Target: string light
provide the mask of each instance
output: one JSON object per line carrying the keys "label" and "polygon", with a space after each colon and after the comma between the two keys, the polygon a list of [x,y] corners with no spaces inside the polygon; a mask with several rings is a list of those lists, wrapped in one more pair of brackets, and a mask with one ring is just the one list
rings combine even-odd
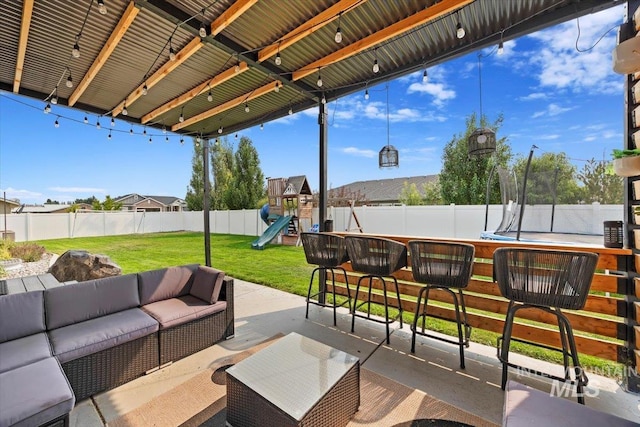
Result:
{"label": "string light", "polygon": [[278,51],[275,58],[275,64],[278,66],[280,66],[282,62],[282,60],[279,51]]}
{"label": "string light", "polygon": [[218,133],[221,134],[222,134],[223,130],[223,128],[221,125],[218,130]]}
{"label": "string light", "polygon": [[236,56],[236,64],[234,70],[234,71],[237,75],[240,71],[240,65],[238,56]]}
{"label": "string light", "polygon": [[235,138],[237,141],[238,137],[238,133],[235,133]]}
{"label": "string light", "polygon": [[200,143],[201,141],[200,135],[199,134],[196,138],[196,143]]}
{"label": "string light", "polygon": [[132,135],[134,134],[134,133],[132,125],[129,132],[131,136]]}
{"label": "string light", "polygon": [[210,102],[214,101],[213,100],[212,91],[211,93],[211,89],[210,87],[208,93],[207,97],[207,101]]}
{"label": "string light", "polygon": [[206,28],[204,23],[205,15],[205,9],[202,9],[202,14],[203,20],[201,23],[199,30],[199,34],[201,38],[205,38],[207,35],[207,33]]}
{"label": "string light", "polygon": [[55,123],[54,121],[54,126],[55,128],[59,128],[59,124],[60,126],[58,119],[60,117],[56,118]]}
{"label": "string light", "polygon": [[145,82],[142,89],[142,95],[147,95],[148,91],[148,86],[147,88],[146,82]]}
{"label": "string light", "polygon": [[279,92],[280,82],[278,81],[276,81],[274,90],[277,94]]}
{"label": "string light", "polygon": [[80,35],[76,36],[76,40],[73,47],[72,52],[72,57],[77,58],[81,57],[80,56],[80,48],[78,42],[79,36]]}
{"label": "string light", "polygon": [[83,120],[84,124],[88,124],[88,117],[85,115]]}
{"label": "string light", "polygon": [[169,139],[167,135],[165,138],[165,142],[168,143],[169,143]]}
{"label": "string light", "polygon": [[108,137],[108,140],[111,140],[112,138],[112,133],[110,129],[109,132],[107,139]]}
{"label": "string light", "polygon": [[180,144],[183,145],[184,145],[184,139],[182,136],[180,139]]}
{"label": "string light", "polygon": [[115,125],[115,121],[113,117],[112,116],[110,123],[111,127],[114,127]]}
{"label": "string light", "polygon": [[126,100],[123,106],[122,114],[125,116],[129,115],[128,114],[128,111],[126,105]]}
{"label": "string light", "polygon": [[369,92],[367,88],[365,91],[364,97],[366,101],[367,100],[369,99]]}
{"label": "string light", "polygon": [[104,0],[97,0],[99,14],[106,15],[107,13],[107,9],[104,3]]}
{"label": "string light", "polygon": [[264,130],[264,123],[261,123],[260,128],[260,130]]}
{"label": "string light", "polygon": [[244,109],[245,113],[249,113],[250,111],[250,107],[249,109],[248,103],[245,102],[245,104]]}
{"label": "string light", "polygon": [[147,135],[146,126],[143,130],[143,135],[146,136]]}
{"label": "string light", "polygon": [[101,129],[101,124],[100,126],[99,118],[96,123],[96,129]]}
{"label": "string light", "polygon": [[150,135],[149,140],[149,144],[152,144],[152,138]]}
{"label": "string light", "polygon": [[175,61],[176,57],[175,51],[174,50],[172,46],[172,39],[170,36],[169,43],[169,57],[170,61]]}
{"label": "string light", "polygon": [[288,111],[288,115],[292,115],[293,113],[292,107],[290,107]]}
{"label": "string light", "polygon": [[324,92],[321,99],[322,104],[326,104],[327,100],[326,102],[326,98],[324,94]]}
{"label": "string light", "polygon": [[323,86],[323,82],[320,71],[319,69],[318,74],[317,85],[318,87],[322,87]]}
{"label": "string light", "polygon": [[459,16],[459,12],[456,12],[456,16],[458,17],[458,21],[456,27],[456,35],[458,39],[460,39],[464,38],[466,33],[460,21]]}
{"label": "string light", "polygon": [[372,68],[373,73],[378,73],[379,71],[379,66],[377,58],[377,48],[374,52],[374,60]]}
{"label": "string light", "polygon": [[73,87],[73,81],[71,76],[70,73],[66,80],[65,85],[66,87],[71,88]]}
{"label": "string light", "polygon": [[423,75],[422,79],[423,83],[426,83],[428,80],[428,74],[426,68],[423,73]]}
{"label": "string light", "polygon": [[502,39],[499,43],[497,53],[498,55],[502,55],[504,52],[504,47]]}
{"label": "string light", "polygon": [[184,122],[184,118],[183,111],[184,107],[183,107],[180,114],[179,118],[179,122],[182,123]]}
{"label": "string light", "polygon": [[338,16],[338,24],[334,39],[337,44],[338,42],[338,44],[342,42],[342,36],[340,24],[341,18],[341,14],[342,14],[341,12]]}
{"label": "string light", "polygon": [[167,132],[165,125],[163,125],[162,129],[162,133],[164,134],[168,133]]}
{"label": "string light", "polygon": [[57,85],[56,88],[55,87],[54,92],[51,98],[51,104],[52,104],[56,105],[58,102],[57,89]]}
{"label": "string light", "polygon": [[43,110],[45,114],[48,114],[51,110],[51,106],[48,102]]}

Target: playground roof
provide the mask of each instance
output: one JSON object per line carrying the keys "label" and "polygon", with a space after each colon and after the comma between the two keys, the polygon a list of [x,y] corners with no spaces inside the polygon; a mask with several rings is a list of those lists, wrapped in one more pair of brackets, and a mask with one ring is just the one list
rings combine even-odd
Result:
{"label": "playground roof", "polygon": [[[217,0],[135,0],[80,0],[76,2],[9,0],[0,9],[0,89],[43,100],[43,106],[57,98],[58,104],[190,135],[200,134],[208,138],[231,133],[317,105],[324,98],[329,101],[378,83],[427,68],[473,51],[521,36],[570,19],[602,10],[621,3],[616,0],[407,0],[399,1],[377,0]],[[456,37],[458,24],[466,31],[463,38]],[[342,42],[335,41],[338,26],[341,30]],[[79,58],[71,54],[75,44],[78,48]],[[379,65],[379,72],[373,72],[374,61]],[[74,83],[72,87],[65,86],[68,79]]]}

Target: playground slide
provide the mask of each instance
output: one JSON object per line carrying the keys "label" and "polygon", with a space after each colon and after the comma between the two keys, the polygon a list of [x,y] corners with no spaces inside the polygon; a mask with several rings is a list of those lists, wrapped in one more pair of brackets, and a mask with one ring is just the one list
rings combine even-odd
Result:
{"label": "playground slide", "polygon": [[252,242],[252,248],[261,250],[264,249],[264,246],[276,237],[281,231],[287,227],[292,217],[293,216],[280,216],[276,221],[271,224],[259,238]]}

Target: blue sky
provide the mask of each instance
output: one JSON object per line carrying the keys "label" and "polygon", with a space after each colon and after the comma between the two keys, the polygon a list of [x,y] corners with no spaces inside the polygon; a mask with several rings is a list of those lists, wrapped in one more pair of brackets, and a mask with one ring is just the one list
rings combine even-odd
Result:
{"label": "blue sky", "polygon": [[[502,56],[484,49],[482,61],[482,112],[492,121],[500,114],[504,114],[504,123],[497,136],[506,137],[515,155],[527,156],[533,143],[540,148],[534,153],[565,152],[579,170],[590,158],[610,160],[612,148],[623,148],[623,77],[612,71],[611,53],[616,44],[617,29],[606,32],[622,22],[625,11],[622,6],[579,19],[580,37],[576,20],[506,43]],[[48,198],[63,202],[94,195],[101,200],[130,193],[184,197],[191,176],[192,146],[188,139],[180,146],[179,136],[152,131],[152,144],[139,127],[134,127],[134,135],[129,135],[130,125],[117,119],[112,129],[108,118],[102,118],[100,131],[95,127],[96,115],[89,115],[89,125],[82,123],[85,113],[58,106],[49,114],[43,114],[43,102],[0,91],[0,191],[25,203],[42,203]],[[394,81],[389,84],[390,142],[400,151],[400,168],[378,169],[378,151],[387,143],[386,90],[384,84],[371,87],[366,101],[363,91],[329,104],[329,127],[328,180],[330,188],[356,181],[435,174],[441,170],[443,147],[456,135],[465,131],[465,118],[480,109],[477,52],[429,69],[426,83],[421,71]],[[317,108],[313,108],[246,131],[239,135],[249,137],[258,151],[263,172],[270,177],[306,175],[313,189],[319,188]],[[61,126],[53,127],[57,118]],[[233,134],[228,139],[236,144]]]}

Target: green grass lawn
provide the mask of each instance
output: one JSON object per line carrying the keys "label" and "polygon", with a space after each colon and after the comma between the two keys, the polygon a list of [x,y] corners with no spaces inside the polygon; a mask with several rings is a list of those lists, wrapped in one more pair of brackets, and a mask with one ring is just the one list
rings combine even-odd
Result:
{"label": "green grass lawn", "polygon": [[[204,233],[183,232],[161,233],[49,240],[35,242],[44,246],[47,252],[61,254],[67,250],[80,249],[109,256],[111,260],[120,266],[125,274],[191,263],[205,264],[204,253]],[[313,267],[307,264],[302,246],[266,245],[264,250],[251,249],[251,243],[256,237],[250,236],[211,234],[211,250],[212,266],[224,271],[227,275],[240,279],[264,285],[298,295],[306,296],[309,280]],[[602,359],[581,354],[581,362],[587,371],[595,370],[615,377],[621,371],[621,365]],[[533,357],[562,364],[562,354],[515,342],[512,345],[512,350]],[[457,337],[456,323],[430,318],[430,328]],[[474,329],[471,337],[473,341],[488,345],[495,346],[498,335],[492,332]],[[412,321],[413,313],[405,313],[404,318],[407,323]],[[383,315],[382,308],[376,313]]]}

